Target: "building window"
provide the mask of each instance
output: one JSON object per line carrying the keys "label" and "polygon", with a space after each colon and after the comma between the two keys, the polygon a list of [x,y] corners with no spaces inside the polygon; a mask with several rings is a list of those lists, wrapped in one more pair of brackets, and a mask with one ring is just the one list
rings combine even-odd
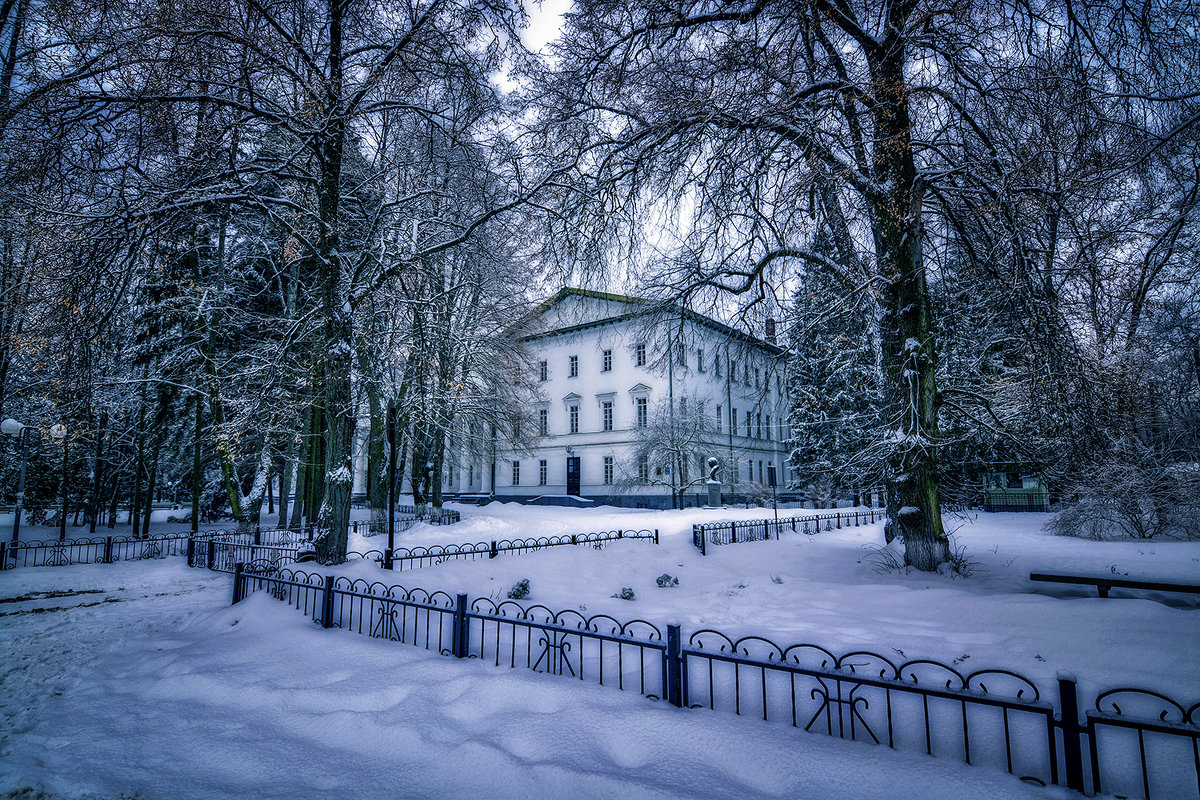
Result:
{"label": "building window", "polygon": [[646,365],[646,345],[643,343],[638,343],[635,347],[635,360],[636,366],[641,367]]}
{"label": "building window", "polygon": [[759,439],[763,438],[762,423],[762,415],[759,411],[756,415],[756,435]]}
{"label": "building window", "polygon": [[648,424],[648,398],[640,397],[635,399],[636,409],[636,424],[638,428],[645,428]]}
{"label": "building window", "polygon": [[697,349],[696,357],[697,369],[700,372],[705,372],[704,352],[703,349]]}
{"label": "building window", "polygon": [[543,486],[547,485],[548,471],[548,467],[547,460],[543,459],[539,461],[539,485]]}
{"label": "building window", "polygon": [[613,401],[603,401],[601,405],[602,409],[602,430],[607,431],[613,431]]}
{"label": "building window", "polygon": [[767,414],[766,419],[766,423],[765,427],[766,437],[769,440],[773,440],[773,435],[771,421],[771,416]]}
{"label": "building window", "polygon": [[732,435],[738,435],[738,417],[737,410],[734,406],[731,410],[730,418],[731,424],[730,426]]}
{"label": "building window", "polygon": [[514,460],[512,463],[512,480],[511,482],[513,486],[520,486],[520,461]]}
{"label": "building window", "polygon": [[468,469],[468,476],[469,474],[468,483],[468,487],[473,486],[475,481],[474,474],[474,468],[472,463]]}
{"label": "building window", "polygon": [[639,461],[638,466],[638,481],[641,483],[649,483],[649,465],[647,457],[643,456]]}
{"label": "building window", "polygon": [[718,405],[716,409],[716,432],[721,434],[722,430],[722,406]]}
{"label": "building window", "polygon": [[604,484],[609,485],[613,484],[614,480],[614,458],[611,456],[605,456],[603,463],[603,475]]}
{"label": "building window", "polygon": [[543,437],[548,436],[548,409],[539,409],[538,415],[539,423],[539,435]]}
{"label": "building window", "polygon": [[602,351],[602,372],[609,372],[612,368],[612,349]]}
{"label": "building window", "polygon": [[751,437],[753,433],[752,424],[752,411],[746,410],[744,419],[745,423],[744,428],[746,437]]}
{"label": "building window", "polygon": [[579,431],[579,408],[576,404],[569,407],[569,432],[576,435]]}
{"label": "building window", "polygon": [[747,474],[747,478],[748,482],[753,483],[754,479],[754,464],[753,460],[749,460],[747,464],[748,470]]}
{"label": "building window", "polygon": [[543,382],[547,381],[548,377],[548,363],[545,359],[539,362],[539,380]]}
{"label": "building window", "polygon": [[764,482],[764,462],[760,460],[758,463],[758,481],[760,484]]}
{"label": "building window", "polygon": [[569,358],[569,377],[578,377],[578,355],[571,355]]}
{"label": "building window", "polygon": [[747,362],[744,366],[743,382],[746,386],[750,386],[750,367]]}
{"label": "building window", "polygon": [[716,377],[720,378],[722,375],[721,358],[719,352],[717,356],[714,360],[714,372]]}
{"label": "building window", "polygon": [[688,407],[687,398],[685,397],[680,399],[680,413],[682,416],[686,416]]}
{"label": "building window", "polygon": [[678,347],[678,365],[687,368],[687,353],[686,346],[681,342]]}

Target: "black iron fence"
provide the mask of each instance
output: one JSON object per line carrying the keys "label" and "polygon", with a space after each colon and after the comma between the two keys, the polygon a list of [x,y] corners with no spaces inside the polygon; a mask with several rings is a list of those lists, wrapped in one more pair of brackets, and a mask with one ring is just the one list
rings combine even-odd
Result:
{"label": "black iron fence", "polygon": [[873,523],[885,516],[885,512],[880,509],[834,512],[812,516],[736,521],[726,521],[692,525],[693,545],[706,556],[708,545],[723,545],[779,538],[781,533],[802,533],[811,534],[824,530],[830,530]]}
{"label": "black iron fence", "polygon": [[[556,546],[589,546],[600,550],[609,542],[627,540],[659,542],[659,530],[619,530],[529,538],[493,540],[489,542],[460,543],[388,550],[347,551],[347,559],[367,559],[375,561],[383,568],[398,571],[432,566],[451,560],[472,560],[497,557],[503,554],[525,554]],[[189,567],[205,567],[217,571],[232,572],[235,564],[241,562],[251,565],[257,571],[265,571],[301,561],[305,558],[299,544],[271,546],[243,538],[218,537],[194,542],[187,550]]]}
{"label": "black iron fence", "polygon": [[337,627],[462,658],[478,658],[499,666],[518,667],[632,691],[682,707],[713,709],[785,723],[808,731],[991,766],[1036,783],[1065,785],[1078,791],[1140,797],[1200,797],[1200,703],[1187,707],[1161,694],[1129,687],[1101,692],[1081,717],[1077,683],[1065,675],[1057,681],[1057,707],[1030,679],[1005,669],[964,672],[928,658],[899,663],[876,653],[860,651],[839,655],[813,644],[779,645],[758,635],[734,639],[716,630],[697,630],[684,642],[680,626],[578,613],[458,595],[285,570],[262,575],[239,563],[234,569],[233,602],[263,589],[328,628]]}
{"label": "black iron fence", "polygon": [[18,567],[57,566],[164,558],[184,554],[190,538],[203,539],[218,536],[230,535],[231,531],[223,529],[142,537],[132,535],[81,537],[63,540],[21,541],[14,548],[10,542],[0,542],[0,570]]}

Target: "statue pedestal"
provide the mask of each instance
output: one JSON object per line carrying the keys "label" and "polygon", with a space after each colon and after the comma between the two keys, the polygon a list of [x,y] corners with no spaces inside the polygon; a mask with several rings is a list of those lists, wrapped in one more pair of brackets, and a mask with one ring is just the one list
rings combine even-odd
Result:
{"label": "statue pedestal", "polygon": [[708,500],[707,507],[718,508],[722,506],[721,497],[721,482],[714,480],[708,480],[706,483],[708,491]]}

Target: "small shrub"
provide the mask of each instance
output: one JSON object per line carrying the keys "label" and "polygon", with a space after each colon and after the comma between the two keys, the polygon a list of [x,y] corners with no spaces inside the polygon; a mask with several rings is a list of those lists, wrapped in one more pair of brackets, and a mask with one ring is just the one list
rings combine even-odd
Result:
{"label": "small shrub", "polygon": [[530,594],[530,581],[526,578],[519,581],[508,591],[507,598],[517,600],[526,599]]}
{"label": "small shrub", "polygon": [[619,593],[611,595],[611,597],[624,600],[631,601],[635,599],[635,591],[630,587],[623,587]]}
{"label": "small shrub", "polygon": [[903,553],[899,550],[889,545],[868,547],[868,552],[860,561],[866,561],[877,574],[898,573],[905,573],[907,568]]}
{"label": "small shrub", "polygon": [[987,571],[980,563],[967,555],[965,546],[960,545],[951,537],[950,542],[950,553],[948,565],[948,570],[952,577],[970,578],[977,571]]}
{"label": "small shrub", "polygon": [[656,582],[659,588],[671,588],[679,585],[679,579],[667,573],[664,573],[657,578]]}
{"label": "small shrub", "polygon": [[770,574],[770,578],[773,584],[782,584],[783,580],[780,575]]}

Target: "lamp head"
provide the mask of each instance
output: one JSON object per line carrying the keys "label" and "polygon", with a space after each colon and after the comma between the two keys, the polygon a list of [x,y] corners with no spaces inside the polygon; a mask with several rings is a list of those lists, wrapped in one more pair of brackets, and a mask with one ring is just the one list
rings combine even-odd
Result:
{"label": "lamp head", "polygon": [[61,441],[67,437],[67,428],[63,423],[58,423],[51,426],[49,432],[50,437],[56,441]]}
{"label": "lamp head", "polygon": [[22,432],[26,426],[23,424],[12,418],[6,418],[0,425],[0,429],[4,434],[16,436]]}

